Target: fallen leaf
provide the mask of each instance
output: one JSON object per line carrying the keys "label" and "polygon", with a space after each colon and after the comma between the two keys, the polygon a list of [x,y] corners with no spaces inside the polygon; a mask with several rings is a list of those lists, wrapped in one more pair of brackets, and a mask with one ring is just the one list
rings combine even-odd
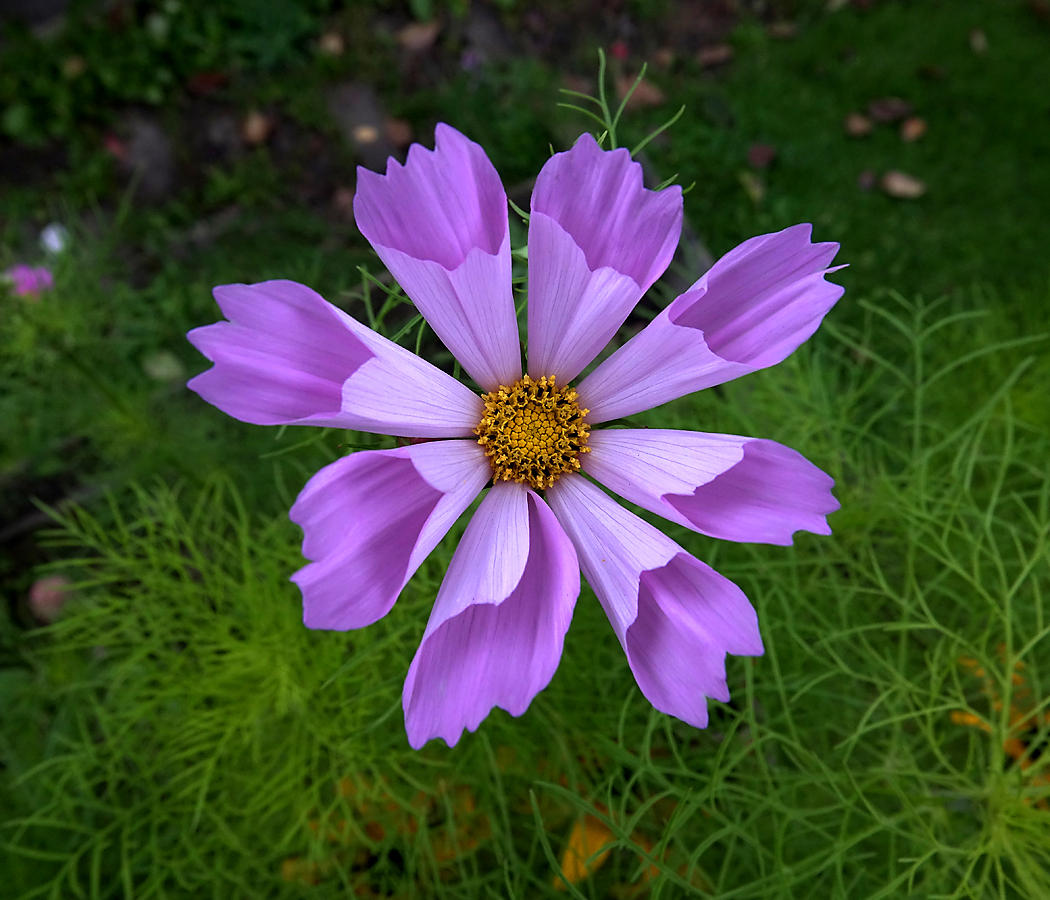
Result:
{"label": "fallen leaf", "polygon": [[673,49],[669,47],[661,47],[654,52],[652,60],[655,67],[662,69],[667,69],[673,64],[675,57]]}
{"label": "fallen leaf", "polygon": [[714,68],[725,64],[729,62],[733,59],[734,53],[733,49],[729,44],[721,43],[701,48],[696,55],[696,59],[699,65],[703,68]]}
{"label": "fallen leaf", "polygon": [[379,140],[381,135],[379,129],[373,125],[369,124],[359,124],[354,127],[351,132],[352,138],[355,142],[362,144],[372,144]]}
{"label": "fallen leaf", "polygon": [[345,51],[345,42],[341,34],[337,32],[331,31],[323,33],[320,37],[318,44],[318,51],[323,55],[333,57],[341,56]]}
{"label": "fallen leaf", "polygon": [[398,118],[389,118],[384,121],[384,129],[387,139],[397,147],[401,148],[406,147],[412,143],[413,135],[411,124],[407,120]]}
{"label": "fallen leaf", "polygon": [[748,164],[754,168],[760,169],[768,167],[775,160],[777,153],[776,148],[771,145],[759,143],[755,143],[750,146],[747,153]]}
{"label": "fallen leaf", "polygon": [[270,116],[253,109],[248,114],[243,121],[241,127],[242,137],[246,144],[253,145],[263,144],[271,134],[274,124],[273,120]]}
{"label": "fallen leaf", "polygon": [[789,21],[780,21],[771,23],[766,26],[766,33],[772,38],[776,40],[790,40],[796,38],[798,31],[798,27],[796,23]]}
{"label": "fallen leaf", "polygon": [[576,884],[594,872],[603,865],[612,849],[605,846],[612,843],[613,835],[607,825],[595,816],[588,815],[574,823],[561,862],[562,876],[557,876],[554,881],[555,888],[559,890],[567,890],[566,880],[571,884]]}
{"label": "fallen leaf", "polygon": [[852,112],[846,116],[844,123],[844,129],[847,135],[856,138],[863,137],[871,133],[874,126],[871,120],[862,114],[857,112]]}
{"label": "fallen leaf", "polygon": [[919,140],[927,131],[927,122],[920,117],[912,117],[906,119],[901,123],[900,130],[900,136],[903,141],[910,143]]}
{"label": "fallen leaf", "polygon": [[887,195],[899,199],[917,199],[926,193],[926,186],[922,181],[915,177],[897,170],[890,170],[884,174],[880,182],[880,187]]}
{"label": "fallen leaf", "polygon": [[396,33],[396,39],[402,48],[413,53],[417,53],[427,49],[433,45],[441,29],[440,23],[434,19],[428,22],[415,22],[405,26]]}
{"label": "fallen leaf", "polygon": [[912,104],[898,97],[886,97],[871,101],[868,106],[868,114],[874,121],[885,124],[889,124],[899,121],[912,113]]}
{"label": "fallen leaf", "polygon": [[63,75],[70,80],[74,80],[85,72],[87,68],[87,64],[84,58],[78,55],[74,55],[67,58],[64,62],[62,68]]}
{"label": "fallen leaf", "polygon": [[[637,84],[626,103],[625,109],[631,110],[658,107],[663,104],[666,98],[662,90],[644,78]],[[634,84],[635,78],[625,76],[618,79],[616,83],[618,97],[622,102]]]}

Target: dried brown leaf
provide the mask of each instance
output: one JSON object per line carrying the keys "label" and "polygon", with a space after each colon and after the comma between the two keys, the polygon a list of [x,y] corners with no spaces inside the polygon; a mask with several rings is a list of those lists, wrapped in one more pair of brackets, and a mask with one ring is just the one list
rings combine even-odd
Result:
{"label": "dried brown leaf", "polygon": [[696,55],[696,59],[699,65],[703,68],[714,68],[728,63],[733,59],[734,53],[732,45],[721,43],[701,48]]}
{"label": "dried brown leaf", "polygon": [[[662,90],[644,78],[639,82],[627,101],[625,108],[631,110],[657,107],[663,104],[666,98]],[[624,100],[636,79],[626,76],[616,80],[617,94],[620,100]]]}
{"label": "dried brown leaf", "polygon": [[844,129],[847,135],[856,138],[867,136],[872,131],[874,126],[871,120],[862,114],[857,112],[851,112],[846,118],[844,122]]}
{"label": "dried brown leaf", "polygon": [[401,47],[410,52],[420,52],[427,49],[433,45],[441,29],[441,24],[435,20],[427,22],[413,22],[400,29],[396,34],[396,39]]}
{"label": "dried brown leaf", "polygon": [[917,141],[926,133],[928,126],[926,120],[920,117],[913,116],[906,119],[901,123],[900,130],[900,136],[902,140],[909,143]]}
{"label": "dried brown leaf", "polygon": [[916,199],[924,195],[927,189],[925,183],[913,176],[898,170],[890,170],[884,174],[880,182],[880,186],[884,193],[896,199]]}

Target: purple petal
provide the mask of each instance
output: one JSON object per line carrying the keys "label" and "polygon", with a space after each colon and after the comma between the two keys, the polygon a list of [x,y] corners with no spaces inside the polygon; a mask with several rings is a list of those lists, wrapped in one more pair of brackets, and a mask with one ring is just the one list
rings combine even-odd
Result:
{"label": "purple petal", "polygon": [[568,384],[604,348],[641,297],[643,290],[629,277],[610,267],[602,267],[593,272],[588,266],[583,252],[564,229],[552,219],[534,210],[531,214],[529,233],[529,332],[528,369],[531,377],[554,376],[559,384]]}
{"label": "purple petal", "polygon": [[708,724],[707,696],[726,702],[730,698],[725,669],[725,654],[760,656],[764,650],[754,609],[739,587],[684,551],[660,569],[643,572],[639,582],[638,617],[628,630],[625,649],[639,687],[655,708],[701,729]]}
{"label": "purple petal", "polygon": [[472,441],[438,441],[391,450],[358,452],[332,463],[311,478],[290,510],[290,518],[304,529],[303,555],[313,561],[292,576],[304,595],[304,622],[309,628],[344,630],[365,627],[383,617],[417,568],[491,477],[491,469],[480,447]]}
{"label": "purple petal", "polygon": [[794,531],[805,530],[818,534],[831,534],[825,517],[840,507],[831,492],[834,481],[799,453],[773,441],[687,431],[610,429],[590,433],[590,452],[583,457],[583,470],[629,501],[691,529],[720,539],[790,545]]}
{"label": "purple petal", "polygon": [[822,536],[832,533],[825,517],[841,507],[831,492],[834,480],[793,449],[770,440],[751,440],[744,448],[744,459],[724,474],[684,495],[669,495],[664,498],[689,526],[702,533],[726,540],[791,545],[794,531],[803,530]]}
{"label": "purple petal", "polygon": [[45,267],[33,267],[25,264],[19,263],[4,271],[0,277],[11,284],[13,292],[16,296],[22,296],[36,298],[43,292],[50,289],[53,285],[53,277],[51,271]]}
{"label": "purple petal", "polygon": [[681,191],[677,186],[658,192],[644,189],[641,166],[631,160],[628,150],[602,151],[590,135],[584,134],[570,151],[553,155],[540,172],[532,197],[529,238],[529,371],[532,376],[555,375],[559,381],[573,379],[615,333],[637,301],[668,266],[678,241],[683,213]]}
{"label": "purple petal", "polygon": [[839,246],[834,243],[810,244],[811,226],[803,224],[748,240],[718,261],[702,278],[586,378],[578,388],[581,403],[591,410],[587,420],[597,423],[629,415],[780,362],[810,336],[844,289],[823,279]]}
{"label": "purple petal", "polygon": [[374,249],[445,345],[486,391],[514,383],[521,375],[519,339],[511,286],[511,264],[506,197],[497,173],[480,146],[443,123],[437,126],[434,152],[414,144],[404,166],[391,159],[383,176],[360,167],[354,206],[356,222]]}
{"label": "purple petal", "polygon": [[302,424],[339,425],[341,421],[342,384],[374,355],[343,325],[336,309],[313,290],[295,282],[281,280],[252,284],[234,284],[215,287],[213,294],[227,321],[191,330],[187,336],[196,348],[216,365],[188,382],[188,387],[230,416],[254,424]]}
{"label": "purple petal", "polygon": [[201,397],[237,419],[255,424],[307,424],[348,428],[417,437],[449,437],[469,435],[484,411],[480,399],[450,376],[352,319],[309,288],[291,281],[272,281],[251,285],[238,284],[215,287],[214,295],[227,321],[191,330],[187,338],[215,365],[188,383]]}
{"label": "purple petal", "polygon": [[412,437],[465,437],[471,435],[484,414],[484,404],[480,397],[454,378],[421,358],[340,312],[340,318],[375,356],[344,383],[342,393],[342,416],[348,428],[385,434]]}
{"label": "purple petal", "polygon": [[496,705],[516,716],[523,714],[536,694],[549,683],[558,665],[580,585],[576,553],[548,506],[533,492],[511,483],[496,483],[475,514],[449,566],[420,647],[412,663],[404,687],[403,700],[409,744],[418,749],[434,737],[442,737],[450,747],[458,741],[465,727],[472,732]]}
{"label": "purple petal", "polygon": [[740,589],[693,557],[652,526],[620,506],[613,499],[579,475],[563,475],[547,492],[548,502],[575,546],[583,572],[606,612],[643,693],[656,708],[701,728],[707,724],[706,697],[729,699],[724,667],[724,654],[759,655],[763,651],[754,611]]}
{"label": "purple petal", "polygon": [[692,303],[685,305],[671,317],[675,325],[701,330],[709,348],[724,360],[748,365],[755,370],[778,364],[814,333],[825,315],[843,294],[843,287],[823,280],[840,245],[833,242],[811,244],[811,224],[799,224],[778,232],[749,239],[724,256],[693,287],[707,289]]}
{"label": "purple petal", "polygon": [[613,499],[580,475],[570,473],[561,476],[546,493],[546,500],[575,546],[583,572],[606,612],[622,645],[625,641],[626,630],[637,616],[637,594],[638,580],[642,572],[664,566],[682,549],[677,544],[657,529],[622,507]]}
{"label": "purple petal", "polygon": [[591,135],[583,133],[570,151],[556,154],[547,161],[537,178],[530,207],[556,221],[585,253],[588,266],[593,270],[608,266],[633,279],[645,291],[661,275],[671,260],[679,237],[683,212],[681,189],[675,185],[659,192],[644,189],[641,165],[632,160],[627,149],[603,151]]}
{"label": "purple petal", "polygon": [[670,313],[680,301],[687,300],[691,294],[681,296],[641,331],[601,363],[577,387],[580,408],[588,408],[587,422],[596,424],[635,414],[700,389],[752,371],[749,367],[724,361],[709,350],[700,331],[674,325],[670,320]]}

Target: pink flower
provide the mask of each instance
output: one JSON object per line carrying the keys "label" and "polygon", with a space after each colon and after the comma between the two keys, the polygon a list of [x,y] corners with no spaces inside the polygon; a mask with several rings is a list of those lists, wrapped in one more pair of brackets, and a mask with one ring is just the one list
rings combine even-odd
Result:
{"label": "pink flower", "polygon": [[242,421],[260,424],[314,424],[431,440],[395,449],[354,453],[322,469],[306,485],[289,514],[304,530],[303,553],[311,562],[292,576],[302,592],[308,628],[361,629],[385,616],[416,569],[486,485],[492,482],[453,555],[403,690],[408,742],[418,748],[435,736],[455,745],[465,728],[474,731],[495,705],[520,716],[556,671],[583,572],[609,617],[641,690],[656,708],[701,728],[708,722],[707,697],[728,701],[724,656],[763,653],[756,614],[740,589],[610,497],[596,482],[645,509],[700,533],[729,540],[790,544],[795,530],[829,534],[826,516],[837,508],[830,478],[796,452],[770,440],[675,430],[592,428],[780,362],[813,333],[843,290],[823,279],[839,245],[811,243],[809,224],[750,239],[732,251],[634,337],[570,389],[670,262],[682,225],[681,189],[649,190],[626,150],[604,152],[588,134],[546,163],[535,184],[529,227],[528,367],[523,371],[512,289],[507,200],[496,172],[481,147],[443,123],[437,127],[435,151],[413,145],[405,165],[390,161],[384,176],[360,168],[354,213],[360,229],[427,321],[484,392],[483,396],[343,313],[307,287],[287,281],[217,287],[215,297],[227,320],[189,332],[189,339],[215,365],[188,384],[206,400]]}
{"label": "pink flower", "polygon": [[72,596],[72,584],[69,579],[61,575],[50,575],[37,580],[30,586],[29,599],[30,609],[38,620],[46,624],[56,621],[65,605]]}
{"label": "pink flower", "polygon": [[3,272],[2,279],[11,284],[13,290],[16,295],[38,299],[40,294],[53,286],[53,275],[46,267],[34,267],[19,263]]}

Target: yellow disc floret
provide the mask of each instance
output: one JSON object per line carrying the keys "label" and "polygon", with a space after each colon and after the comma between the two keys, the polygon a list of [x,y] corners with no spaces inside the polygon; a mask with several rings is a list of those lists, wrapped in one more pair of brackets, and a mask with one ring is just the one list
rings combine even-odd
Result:
{"label": "yellow disc floret", "polygon": [[590,426],[583,420],[589,410],[580,408],[577,402],[577,392],[569,387],[557,388],[554,377],[545,376],[534,381],[527,375],[510,387],[503,386],[483,396],[485,414],[475,430],[494,471],[494,482],[512,480],[539,489],[549,488],[563,473],[579,470],[578,454],[590,451],[586,445]]}

